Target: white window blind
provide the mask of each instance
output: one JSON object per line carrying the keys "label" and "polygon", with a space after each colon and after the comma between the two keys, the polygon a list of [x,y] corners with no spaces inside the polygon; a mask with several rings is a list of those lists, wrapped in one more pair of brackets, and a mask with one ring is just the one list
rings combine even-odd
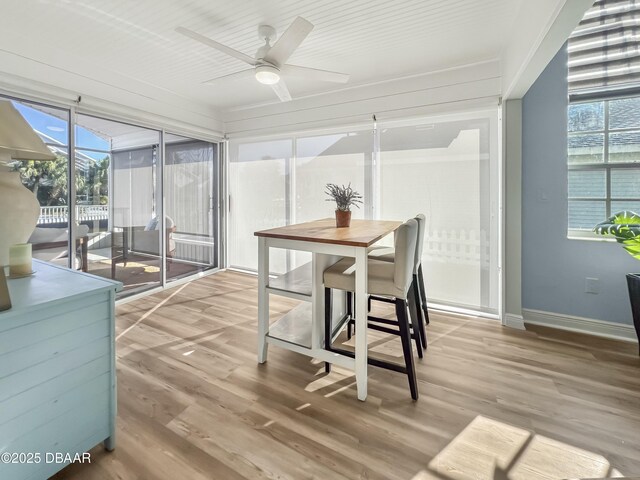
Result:
{"label": "white window blind", "polygon": [[569,93],[571,101],[597,99],[605,96],[609,98],[615,95],[626,96],[640,93],[640,1],[632,0],[598,0],[585,14],[579,25],[570,36],[568,44],[568,71]]}
{"label": "white window blind", "polygon": [[[364,204],[353,212],[354,218],[405,220],[421,212],[427,216],[423,256],[423,266],[429,300],[435,304],[494,314],[498,311],[499,295],[499,201],[498,124],[497,109],[446,115],[438,118],[385,121],[361,129],[353,128],[262,140],[234,139],[229,144],[229,187],[230,191],[229,234],[229,266],[250,270],[256,270],[258,245],[253,231],[282,225],[332,217],[335,205],[326,201],[325,183],[350,184],[363,195]],[[273,249],[270,259],[271,273],[282,273],[309,261],[310,254]],[[393,236],[386,238],[392,245]]]}

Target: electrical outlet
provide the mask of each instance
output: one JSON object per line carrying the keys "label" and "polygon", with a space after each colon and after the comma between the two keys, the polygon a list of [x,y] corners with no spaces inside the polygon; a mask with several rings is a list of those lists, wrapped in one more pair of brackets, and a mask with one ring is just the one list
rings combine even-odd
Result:
{"label": "electrical outlet", "polygon": [[546,189],[541,188],[539,189],[538,190],[538,200],[544,202],[548,201],[548,195]]}
{"label": "electrical outlet", "polygon": [[585,292],[588,293],[595,294],[599,294],[599,280],[598,278],[594,278],[586,277],[585,280]]}

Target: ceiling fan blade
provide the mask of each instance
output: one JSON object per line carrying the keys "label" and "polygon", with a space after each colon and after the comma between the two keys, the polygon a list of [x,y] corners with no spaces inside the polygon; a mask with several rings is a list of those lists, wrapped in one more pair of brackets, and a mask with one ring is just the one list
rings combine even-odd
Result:
{"label": "ceiling fan blade", "polygon": [[289,76],[293,76],[305,78],[311,80],[339,83],[347,83],[349,79],[349,74],[311,68],[288,64],[285,64],[280,69],[281,73]]}
{"label": "ceiling fan blade", "polygon": [[310,22],[301,17],[297,17],[265,55],[264,60],[270,63],[273,63],[279,66],[285,64],[288,59],[308,35],[314,27]]}
{"label": "ceiling fan blade", "polygon": [[186,36],[235,58],[240,60],[253,66],[256,65],[256,60],[252,57],[229,47],[191,30],[180,26],[175,29],[178,33]]}
{"label": "ceiling fan blade", "polygon": [[221,76],[202,82],[204,84],[213,84],[223,80],[235,79],[239,79],[249,77],[255,77],[255,69],[248,69],[226,75]]}
{"label": "ceiling fan blade", "polygon": [[282,78],[278,82],[274,84],[270,85],[271,87],[282,102],[292,101],[292,98],[288,89]]}

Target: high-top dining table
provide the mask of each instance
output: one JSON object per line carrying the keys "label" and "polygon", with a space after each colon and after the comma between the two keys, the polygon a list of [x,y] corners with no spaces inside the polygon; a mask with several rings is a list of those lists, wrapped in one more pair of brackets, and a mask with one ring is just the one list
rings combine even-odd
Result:
{"label": "high-top dining table", "polygon": [[[259,278],[258,290],[259,302],[258,331],[258,362],[263,363],[267,360],[268,344],[275,345],[350,369],[355,371],[358,399],[364,401],[367,396],[367,265],[368,248],[397,229],[401,222],[397,221],[365,220],[352,220],[350,227],[336,228],[334,218],[320,220],[254,232],[259,242],[258,274]],[[323,271],[344,256],[355,258],[355,353],[353,357],[325,349],[325,328]],[[269,248],[289,249],[312,252],[312,265],[302,266],[276,278],[270,278]],[[269,298],[271,294],[280,295],[306,301],[270,325]],[[344,302],[335,302],[338,306],[332,313],[333,324],[332,335],[336,337],[343,326],[336,321],[344,318]]]}

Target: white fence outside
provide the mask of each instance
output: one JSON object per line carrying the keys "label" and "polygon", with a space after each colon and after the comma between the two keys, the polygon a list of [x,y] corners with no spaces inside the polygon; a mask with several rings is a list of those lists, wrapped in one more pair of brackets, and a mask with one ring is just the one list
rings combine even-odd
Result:
{"label": "white fence outside", "polygon": [[481,265],[485,267],[489,265],[490,253],[490,247],[487,231],[468,230],[442,230],[440,231],[427,231],[425,237],[423,251],[423,261],[432,261],[449,263],[454,264]]}
{"label": "white fence outside", "polygon": [[[109,205],[77,205],[75,218],[77,222],[105,220],[108,219],[109,213]],[[68,223],[68,206],[44,206],[40,208],[40,214],[38,222],[38,225],[57,223]]]}

